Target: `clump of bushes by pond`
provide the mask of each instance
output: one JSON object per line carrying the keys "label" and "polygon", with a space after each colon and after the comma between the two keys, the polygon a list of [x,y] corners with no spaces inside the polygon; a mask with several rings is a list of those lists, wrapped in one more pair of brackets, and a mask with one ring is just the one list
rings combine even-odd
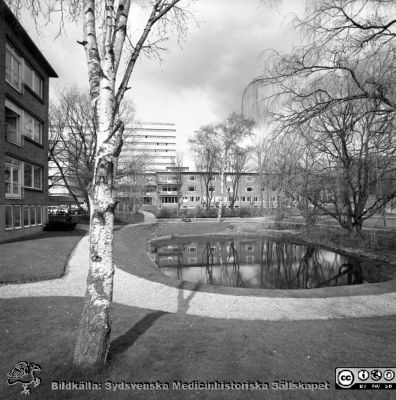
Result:
{"label": "clump of bushes by pond", "polygon": [[[177,208],[166,207],[162,207],[155,213],[157,218],[177,218],[182,216],[192,218],[217,218],[218,212],[218,208],[212,207],[208,210],[204,207],[190,208],[186,209],[182,207],[178,212]],[[245,218],[259,216],[266,214],[268,215],[268,212],[263,212],[260,208],[250,207],[246,207],[234,208],[234,211],[228,207],[223,207],[222,217],[240,217]]]}

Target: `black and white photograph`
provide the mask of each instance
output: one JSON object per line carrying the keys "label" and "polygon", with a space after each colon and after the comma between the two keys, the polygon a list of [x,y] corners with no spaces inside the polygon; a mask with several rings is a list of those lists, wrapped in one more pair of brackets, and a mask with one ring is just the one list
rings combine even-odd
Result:
{"label": "black and white photograph", "polygon": [[0,0],[0,399],[53,400],[232,400],[249,399],[300,400],[392,400],[396,390],[396,0]]}

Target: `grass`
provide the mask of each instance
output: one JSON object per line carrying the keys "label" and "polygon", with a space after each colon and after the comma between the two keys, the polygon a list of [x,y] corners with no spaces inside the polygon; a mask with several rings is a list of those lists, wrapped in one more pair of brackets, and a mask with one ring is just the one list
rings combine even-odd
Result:
{"label": "grass", "polygon": [[[38,375],[42,380],[41,386],[32,389],[31,399],[110,399],[209,399],[329,399],[391,399],[390,392],[334,391],[335,367],[392,367],[396,358],[396,348],[393,344],[396,316],[354,319],[303,321],[247,321],[205,318],[187,315],[188,304],[180,305],[178,312],[173,314],[114,304],[112,308],[112,332],[108,366],[100,374],[86,375],[73,369],[72,360],[75,341],[83,304],[83,298],[60,297],[0,299],[0,330],[2,337],[0,344],[0,360],[4,374],[20,360],[38,363],[42,369]],[[230,382],[254,381],[269,382],[284,380],[315,382],[330,382],[330,390],[317,392],[301,391],[205,391],[201,390],[167,391],[109,390],[94,391],[51,391],[51,381],[78,381],[91,379],[104,385],[106,381],[121,382],[225,381]],[[231,228],[231,224],[193,223],[161,224],[122,229],[115,232],[115,261],[118,266],[147,279],[159,275],[142,249],[147,249],[146,237],[157,235],[216,233]],[[8,386],[4,375],[0,382],[0,399],[20,399],[21,385]]]}
{"label": "grass", "polygon": [[195,223],[197,222],[187,223],[182,222],[174,223],[160,223],[150,226],[126,227],[122,230],[115,233],[114,247],[115,263],[117,267],[131,274],[170,285],[177,286],[180,282],[172,280],[158,270],[146,254],[146,250],[148,250],[147,239],[151,237],[167,236],[176,234],[181,235],[191,234],[198,235],[206,233],[213,233],[222,232],[227,229],[231,229],[232,225],[228,223]]}
{"label": "grass", "polygon": [[[112,340],[110,347],[110,363],[102,373],[92,376],[84,375],[72,369],[72,356],[82,304],[82,298],[48,298],[0,300],[2,311],[0,321],[3,339],[0,344],[1,364],[5,372],[21,360],[38,363],[43,370],[38,374],[42,379],[42,384],[32,390],[31,399],[238,399],[372,399],[374,392],[334,391],[335,367],[362,366],[392,366],[396,357],[396,349],[393,345],[396,317],[339,320],[279,322],[214,319],[188,316],[182,313],[170,314],[114,304],[113,309]],[[85,380],[92,379],[98,382],[125,382],[222,381],[232,382],[251,381],[273,382],[279,380],[330,382],[331,390],[322,392],[290,391],[243,392],[239,391],[136,391],[125,390],[92,392],[88,391],[51,391],[51,381]],[[3,378],[0,382],[0,399],[20,399],[20,386],[9,386]],[[389,393],[376,391],[375,399],[390,399]]]}
{"label": "grass", "polygon": [[87,233],[89,227],[86,225],[78,225],[77,228],[71,231],[43,231],[37,234],[29,236],[17,241],[0,244],[0,283],[23,282],[52,279],[58,278],[63,275],[69,256],[73,249],[81,238]]}

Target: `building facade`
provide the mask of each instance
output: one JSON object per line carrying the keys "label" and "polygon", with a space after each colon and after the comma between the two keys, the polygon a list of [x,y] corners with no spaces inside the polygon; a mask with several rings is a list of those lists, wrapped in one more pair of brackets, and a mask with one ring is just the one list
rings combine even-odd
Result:
{"label": "building facade", "polygon": [[[211,207],[216,207],[219,203],[221,195],[220,186],[220,175],[213,176],[210,182],[210,199],[208,199],[202,174],[173,168],[169,168],[168,171],[159,171],[144,174],[144,183],[140,189],[140,193],[134,193],[135,196],[141,196],[140,204],[145,207],[163,208],[161,207],[188,209],[203,207],[209,202]],[[257,208],[261,207],[270,209],[277,207],[279,194],[275,191],[262,185],[260,175],[256,173],[245,173],[240,176],[237,193],[233,193],[231,181],[231,174],[225,174],[223,206],[229,207],[231,204],[230,198],[235,197],[234,208],[251,207]],[[120,210],[125,211],[130,211],[126,205],[128,202],[125,197],[120,196]]]}
{"label": "building facade", "polygon": [[0,0],[0,66],[0,144],[0,241],[11,240],[41,230],[47,216],[48,188],[48,118],[49,77],[57,77],[56,73],[16,18],[2,0]]}
{"label": "building facade", "polygon": [[119,166],[127,165],[129,159],[144,158],[147,162],[146,168],[147,172],[164,171],[169,167],[173,166],[175,162],[176,152],[176,127],[174,123],[153,122],[143,122],[131,131],[124,134],[124,144],[118,162]]}

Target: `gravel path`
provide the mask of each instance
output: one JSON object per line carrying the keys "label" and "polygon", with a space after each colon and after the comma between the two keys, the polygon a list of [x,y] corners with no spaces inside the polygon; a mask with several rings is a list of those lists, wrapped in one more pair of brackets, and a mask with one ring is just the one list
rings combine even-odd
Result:
{"label": "gravel path", "polygon": [[[190,315],[247,320],[299,320],[334,319],[396,315],[396,292],[382,294],[319,298],[288,298],[241,296],[237,296],[186,290],[168,286],[164,284],[147,280],[130,274],[115,267],[114,302],[126,305],[164,311],[174,313],[185,313]],[[88,264],[88,237],[86,236],[77,245],[70,260],[66,274],[60,279],[32,283],[4,285],[0,287],[0,298],[32,297],[49,296],[73,296],[82,297],[85,293]]]}

